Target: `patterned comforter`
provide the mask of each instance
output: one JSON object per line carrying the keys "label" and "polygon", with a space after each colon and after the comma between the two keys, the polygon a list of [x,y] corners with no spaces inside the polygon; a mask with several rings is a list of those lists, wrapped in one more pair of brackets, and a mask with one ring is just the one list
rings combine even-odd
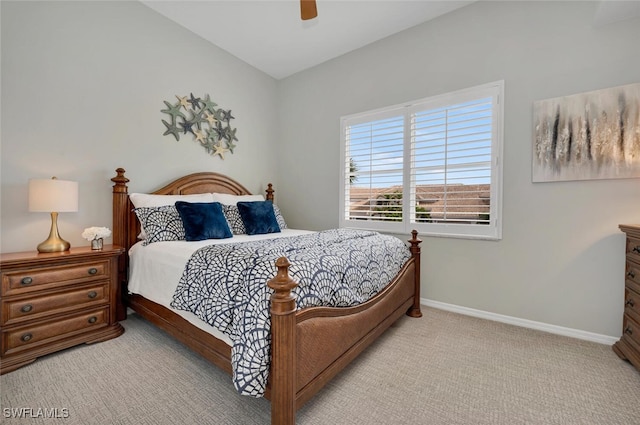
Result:
{"label": "patterned comforter", "polygon": [[300,285],[292,291],[296,297],[296,307],[300,309],[311,306],[353,306],[366,301],[375,295],[393,279],[410,256],[408,248],[398,238],[373,232],[347,229],[335,229],[304,235],[233,244],[212,245],[197,250],[188,261],[173,298],[171,307],[192,312],[204,321],[228,335],[232,342],[232,361],[234,385],[241,394],[259,397],[263,395],[267,383],[270,358],[270,297],[273,291],[265,283],[275,276],[277,257],[286,256],[290,262],[289,274]]}

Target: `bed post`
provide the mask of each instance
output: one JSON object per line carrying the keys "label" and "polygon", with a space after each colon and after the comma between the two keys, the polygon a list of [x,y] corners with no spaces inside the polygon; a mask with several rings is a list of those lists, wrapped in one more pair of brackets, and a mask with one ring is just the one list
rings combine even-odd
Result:
{"label": "bed post", "polygon": [[422,316],[420,305],[420,254],[421,250],[419,245],[422,241],[417,238],[418,233],[417,230],[412,230],[412,238],[408,242],[411,244],[410,251],[414,260],[415,273],[414,276],[414,302],[412,308],[411,306],[407,312],[408,316],[417,318]]}
{"label": "bed post", "polygon": [[113,189],[112,213],[113,225],[113,244],[125,248],[125,252],[120,255],[118,262],[118,292],[117,297],[116,316],[118,321],[126,319],[126,307],[124,301],[127,291],[126,283],[127,279],[128,261],[128,254],[126,251],[129,247],[128,240],[129,217],[128,208],[129,203],[127,182],[130,180],[124,176],[125,170],[121,168],[116,169],[117,176],[110,180],[114,182]]}
{"label": "bed post", "polygon": [[296,362],[297,350],[296,337],[295,298],[290,291],[297,286],[296,282],[289,277],[288,270],[290,264],[286,257],[281,257],[275,262],[278,269],[276,276],[266,284],[275,291],[271,297],[271,356],[272,360],[270,372],[271,396],[271,423],[279,425],[294,425],[296,409]]}

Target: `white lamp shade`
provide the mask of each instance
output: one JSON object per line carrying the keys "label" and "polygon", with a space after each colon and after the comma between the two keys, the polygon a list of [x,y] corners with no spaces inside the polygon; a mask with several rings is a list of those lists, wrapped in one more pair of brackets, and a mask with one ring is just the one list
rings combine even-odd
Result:
{"label": "white lamp shade", "polygon": [[29,180],[29,211],[36,212],[74,212],[78,211],[78,183],[73,181],[59,180],[54,178],[52,179],[33,179]]}

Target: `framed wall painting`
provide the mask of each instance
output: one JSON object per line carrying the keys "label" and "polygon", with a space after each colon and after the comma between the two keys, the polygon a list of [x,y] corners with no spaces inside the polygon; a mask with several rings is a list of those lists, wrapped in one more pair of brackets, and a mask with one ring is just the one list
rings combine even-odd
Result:
{"label": "framed wall painting", "polygon": [[595,179],[640,178],[640,83],[632,84],[567,96],[536,101],[533,106],[533,147],[532,178],[533,182],[542,182]]}

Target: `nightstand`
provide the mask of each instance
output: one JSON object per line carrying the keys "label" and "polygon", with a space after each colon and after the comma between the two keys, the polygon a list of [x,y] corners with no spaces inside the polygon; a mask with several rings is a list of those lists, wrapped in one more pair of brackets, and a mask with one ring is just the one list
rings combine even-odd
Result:
{"label": "nightstand", "polygon": [[106,244],[102,250],[93,250],[89,247],[73,248],[69,251],[52,253],[25,252],[0,254],[0,274],[1,278],[0,297],[0,374],[7,373],[32,362],[41,356],[80,344],[104,341],[121,335],[125,329],[116,321],[116,307],[119,295],[118,274],[118,258],[125,250],[120,247]]}

